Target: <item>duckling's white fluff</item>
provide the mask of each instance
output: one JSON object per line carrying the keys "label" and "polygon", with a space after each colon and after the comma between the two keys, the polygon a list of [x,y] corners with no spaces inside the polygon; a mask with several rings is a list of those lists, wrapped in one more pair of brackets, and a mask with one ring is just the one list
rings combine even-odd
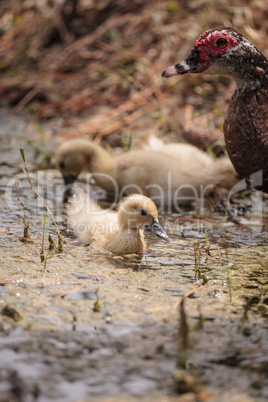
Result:
{"label": "duckling's white fluff", "polygon": [[144,240],[144,229],[149,230],[168,241],[168,237],[158,222],[158,215],[156,206],[152,200],[140,194],[133,194],[125,198],[118,204],[117,211],[105,210],[100,207],[93,199],[89,198],[85,192],[80,190],[76,192],[70,200],[68,206],[68,224],[74,231],[80,241],[87,244],[91,243],[96,246],[115,253],[143,253],[146,249],[146,244]]}

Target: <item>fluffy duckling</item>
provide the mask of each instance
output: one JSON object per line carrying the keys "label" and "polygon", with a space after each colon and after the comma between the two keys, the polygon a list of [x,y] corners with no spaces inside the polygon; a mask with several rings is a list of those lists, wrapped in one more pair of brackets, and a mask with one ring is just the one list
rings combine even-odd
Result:
{"label": "fluffy duckling", "polygon": [[[202,189],[210,187],[210,193],[214,186],[232,188],[237,182],[236,173],[229,160],[221,159],[208,165],[203,169],[192,168],[190,162],[186,164],[169,155],[153,150],[133,150],[113,157],[102,147],[88,140],[68,140],[58,148],[55,157],[57,167],[62,173],[66,184],[72,184],[81,171],[88,171],[92,173],[96,183],[103,188],[110,194],[121,196],[139,192],[153,199],[158,206],[171,208],[180,204],[186,204],[192,202],[194,198],[206,195]],[[193,164],[194,160],[190,159]]]}
{"label": "fluffy duckling", "polygon": [[74,231],[79,240],[84,243],[91,243],[96,246],[118,254],[125,253],[143,253],[146,249],[146,244],[144,240],[144,229],[150,231],[164,240],[169,241],[168,236],[158,222],[158,215],[155,203],[150,199],[140,194],[132,194],[120,202],[118,206],[117,212],[103,209],[83,191],[79,191],[73,195],[68,205],[68,221],[69,225]]}

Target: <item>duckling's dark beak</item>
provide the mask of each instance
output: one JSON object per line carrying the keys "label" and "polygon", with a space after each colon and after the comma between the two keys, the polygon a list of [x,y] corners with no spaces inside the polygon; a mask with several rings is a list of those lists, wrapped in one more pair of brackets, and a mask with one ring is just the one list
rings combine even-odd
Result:
{"label": "duckling's dark beak", "polygon": [[63,198],[62,200],[64,204],[67,204],[68,203],[70,198],[74,195],[74,190],[72,186],[70,185],[65,187],[67,188],[65,189],[63,194]]}
{"label": "duckling's dark beak", "polygon": [[146,225],[145,228],[146,230],[150,231],[159,237],[167,241],[169,241],[169,239],[167,235],[164,230],[158,222],[153,218],[153,219],[150,225]]}
{"label": "duckling's dark beak", "polygon": [[65,186],[65,189],[63,195],[63,203],[68,203],[70,197],[72,197],[74,193],[73,190],[72,186],[75,180],[76,180],[76,176],[72,175],[67,175],[69,176],[63,175],[64,182]]}
{"label": "duckling's dark beak", "polygon": [[64,182],[66,186],[69,185],[73,184],[76,179],[76,176],[74,175],[63,175]]}

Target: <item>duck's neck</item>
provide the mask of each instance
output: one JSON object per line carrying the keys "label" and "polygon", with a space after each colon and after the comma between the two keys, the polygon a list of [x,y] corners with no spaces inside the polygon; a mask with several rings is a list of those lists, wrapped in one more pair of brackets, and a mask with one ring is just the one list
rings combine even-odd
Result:
{"label": "duck's neck", "polygon": [[135,252],[142,252],[146,251],[146,244],[144,240],[144,231],[141,229],[135,226],[131,226],[131,218],[128,219],[130,220],[126,220],[124,216],[119,209],[118,214],[118,223],[120,236],[122,236],[122,241],[126,244],[128,245],[129,249],[135,250]]}
{"label": "duck's neck", "polygon": [[[253,45],[247,41],[240,50],[239,57],[235,55],[230,57],[230,66],[227,68],[230,72],[230,76],[235,80],[236,84],[236,88],[234,96],[252,91],[257,91],[260,89],[268,86],[268,61],[266,57]],[[247,49],[250,48],[250,51]]]}
{"label": "duck's neck", "polygon": [[109,173],[113,166],[113,159],[109,153],[104,149],[100,146],[94,143],[89,143],[82,151],[82,152],[85,158],[86,163],[88,166],[90,172],[95,173]]}
{"label": "duck's neck", "polygon": [[123,237],[128,249],[127,252],[133,251],[139,253],[145,252],[146,250],[146,244],[144,240],[144,234],[143,230],[135,228],[127,228],[127,230],[122,232]]}
{"label": "duck's neck", "polygon": [[111,251],[119,253],[143,253],[146,249],[146,244],[144,240],[144,235],[142,230],[134,228],[122,227],[119,231],[116,236],[112,239],[110,244],[104,247]]}

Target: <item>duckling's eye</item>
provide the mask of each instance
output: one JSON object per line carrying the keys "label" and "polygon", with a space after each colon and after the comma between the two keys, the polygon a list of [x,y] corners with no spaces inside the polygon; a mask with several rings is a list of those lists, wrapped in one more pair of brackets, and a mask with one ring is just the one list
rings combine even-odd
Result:
{"label": "duckling's eye", "polygon": [[66,168],[65,167],[65,163],[63,161],[59,163],[59,167],[62,169]]}
{"label": "duckling's eye", "polygon": [[144,209],[141,209],[140,211],[140,215],[144,216],[148,215],[148,211]]}
{"label": "duckling's eye", "polygon": [[228,41],[224,38],[222,37],[218,39],[217,39],[215,43],[216,43],[216,45],[220,48],[224,48],[226,46],[227,42]]}

